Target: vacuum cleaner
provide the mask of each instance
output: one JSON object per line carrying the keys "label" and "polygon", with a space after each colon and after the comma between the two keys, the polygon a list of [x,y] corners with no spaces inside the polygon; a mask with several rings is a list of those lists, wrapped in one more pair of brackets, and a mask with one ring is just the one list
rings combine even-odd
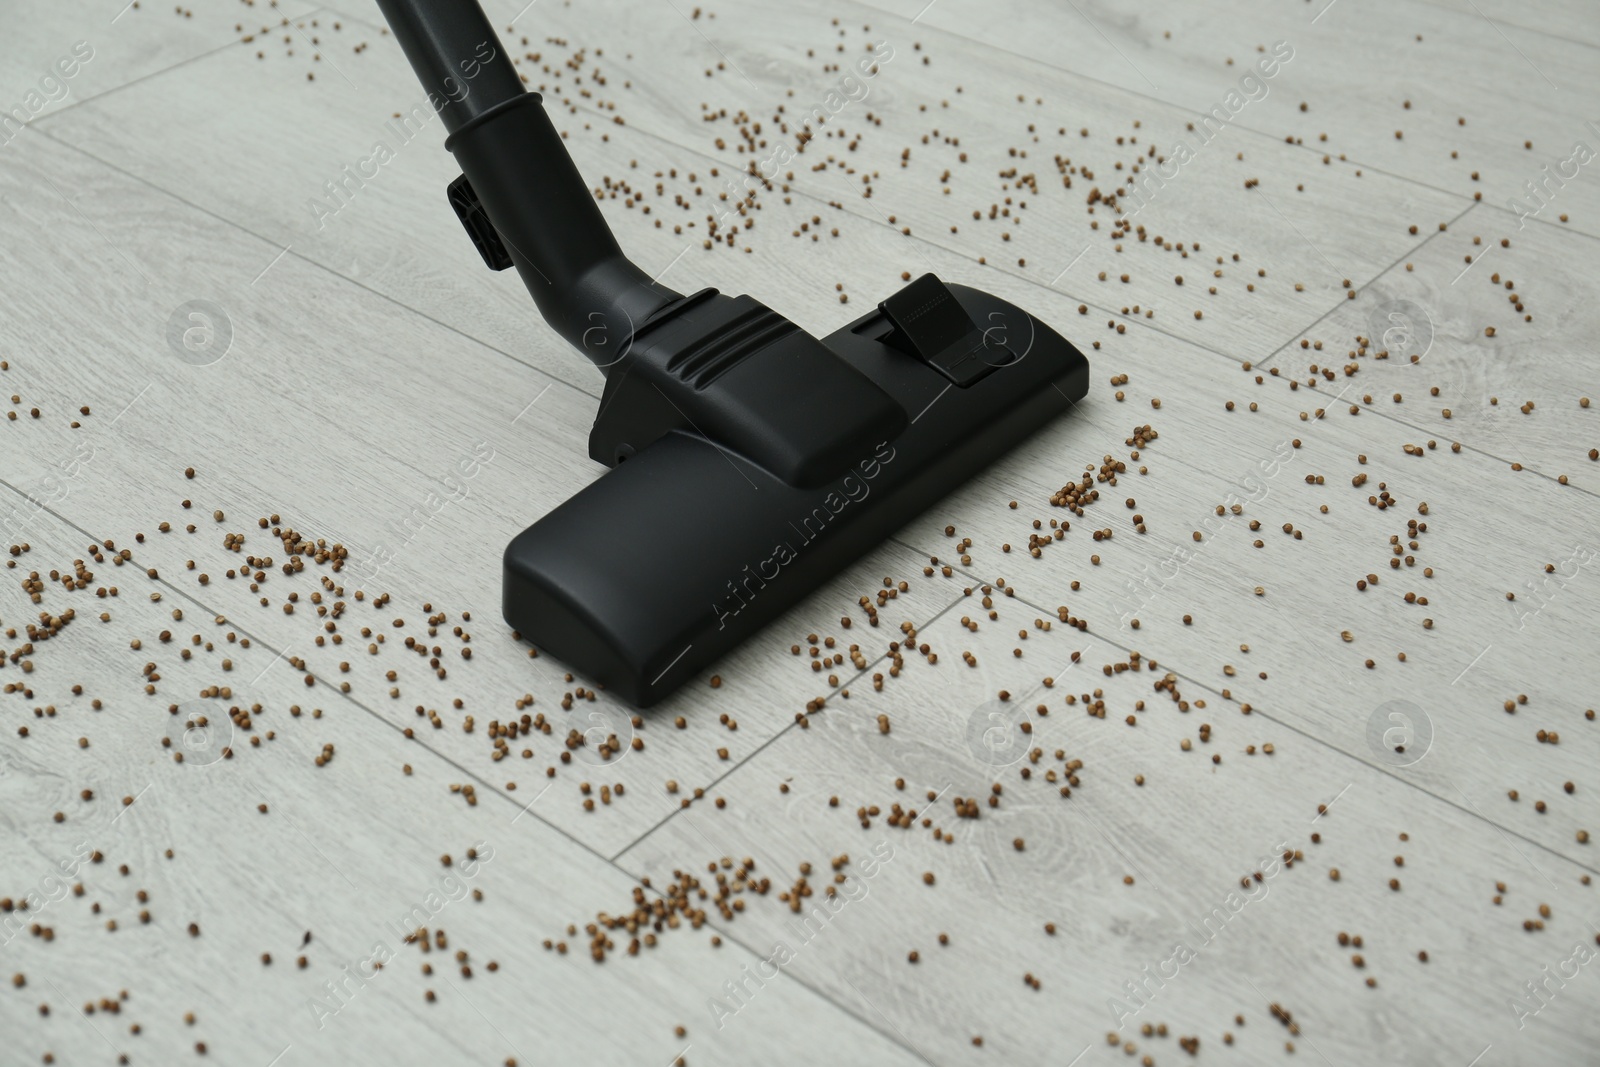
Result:
{"label": "vacuum cleaner", "polygon": [[521,637],[639,708],[659,701],[1086,394],[1089,363],[1071,343],[1012,303],[925,273],[858,319],[819,339],[761,301],[708,288],[685,295],[658,282],[624,256],[536,93],[527,90],[476,0],[379,0],[380,8],[447,130],[446,146],[463,171],[448,187],[448,199],[489,269],[515,267],[548,324],[599,367],[606,380],[588,445],[591,458],[611,469],[515,537],[504,553],[503,615]]}

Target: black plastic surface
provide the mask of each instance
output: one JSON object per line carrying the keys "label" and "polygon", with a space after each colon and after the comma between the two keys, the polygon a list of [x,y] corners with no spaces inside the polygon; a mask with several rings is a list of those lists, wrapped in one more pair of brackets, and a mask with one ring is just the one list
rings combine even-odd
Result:
{"label": "black plastic surface", "polygon": [[452,133],[497,106],[526,92],[523,83],[476,0],[378,0],[379,8],[448,132]]}
{"label": "black plastic surface", "polygon": [[636,705],[652,705],[1084,395],[1088,362],[1068,341],[1004,300],[924,274],[869,314],[820,341],[755,299],[703,290],[687,298],[654,280],[623,255],[536,94],[527,93],[475,0],[379,0],[380,6],[449,133],[446,143],[464,173],[450,188],[451,203],[491,269],[514,265],[547,322],[609,375],[589,452],[613,469],[517,536],[504,553],[503,615],[525,637]]}
{"label": "black plastic surface", "polygon": [[642,452],[668,430],[686,429],[729,447],[793,486],[816,486],[833,479],[875,442],[898,435],[907,417],[881,388],[820,341],[750,296],[729,297],[708,289],[669,308],[632,335],[630,348],[609,378],[590,442],[590,456],[610,466]]}
{"label": "black plastic surface", "polygon": [[567,340],[603,369],[613,363],[631,333],[682,295],[652,279],[623,255],[594,198],[570,159],[537,94],[526,93],[477,118],[451,135],[446,141],[545,320]]}
{"label": "black plastic surface", "polygon": [[491,270],[500,271],[511,267],[513,263],[498,235],[465,175],[461,175],[450,184],[447,190],[449,202],[485,263]]}
{"label": "black plastic surface", "polygon": [[1073,345],[1020,309],[977,289],[949,286],[971,320],[988,330],[995,348],[1015,357],[961,390],[922,360],[881,341],[893,328],[880,310],[833,333],[823,342],[891,398],[906,420],[901,432],[870,444],[833,483],[809,489],[791,485],[733,450],[714,444],[690,430],[673,430],[575,495],[514,539],[505,551],[504,615],[525,638],[636,706],[651,705],[810,593],[830,577],[1086,394],[1089,363]]}
{"label": "black plastic surface", "polygon": [[1011,358],[1001,342],[979,328],[943,282],[931,273],[925,274],[879,305],[880,310],[894,327],[884,342],[926,362],[957,386],[967,387]]}

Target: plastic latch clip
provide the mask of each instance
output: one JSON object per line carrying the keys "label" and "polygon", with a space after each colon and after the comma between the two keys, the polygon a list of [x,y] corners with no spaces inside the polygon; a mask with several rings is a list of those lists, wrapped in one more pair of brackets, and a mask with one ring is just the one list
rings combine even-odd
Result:
{"label": "plastic latch clip", "polygon": [[926,273],[881,303],[878,307],[894,328],[882,341],[922,360],[960,387],[969,386],[996,368],[1015,360],[1015,356],[998,341],[979,328],[945,284],[932,273]]}
{"label": "plastic latch clip", "polygon": [[448,187],[448,197],[452,207],[487,266],[492,270],[499,271],[509,268],[513,263],[496,229],[483,208],[465,174],[457,177]]}

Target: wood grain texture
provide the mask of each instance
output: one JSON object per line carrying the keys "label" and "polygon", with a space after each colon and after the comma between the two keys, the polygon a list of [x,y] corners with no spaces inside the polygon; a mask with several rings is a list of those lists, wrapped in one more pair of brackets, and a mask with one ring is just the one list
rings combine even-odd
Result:
{"label": "wood grain texture", "polygon": [[[106,858],[39,916],[57,940],[18,935],[1,950],[28,979],[0,999],[14,1047],[66,1063],[193,1056],[228,1062],[473,1062],[715,1062],[1173,1062],[1193,1035],[1208,1062],[1582,1063],[1597,1038],[1589,965],[1562,965],[1595,939],[1595,657],[1596,418],[1586,285],[1598,261],[1581,179],[1520,228],[1497,184],[1577,121],[1594,77],[1586,8],[1339,1],[1302,34],[1316,4],[1114,10],[1106,6],[791,9],[765,0],[719,10],[594,0],[547,8],[486,4],[631,256],[676,288],[750,291],[809,329],[826,333],[924,270],[1009,298],[1072,338],[1092,359],[1090,396],[659,707],[637,716],[514,639],[499,620],[500,549],[512,535],[600,473],[585,446],[601,378],[543,327],[514,277],[487,273],[442,202],[453,169],[435,122],[393,127],[422,97],[373,6],[317,11],[258,41],[231,44],[232,4],[140,15],[151,53],[0,150],[0,279],[18,299],[3,328],[0,528],[46,587],[2,586],[0,628],[75,606],[73,625],[8,667],[0,752],[2,895],[22,896],[89,836]],[[583,924],[724,858],[751,858],[773,888],[705,931],[664,931],[658,948],[591,963]],[[1115,234],[1118,212],[1085,202],[1132,174],[1283,26],[1298,49],[1278,80]],[[332,1019],[308,1003],[481,839],[495,848],[471,899],[448,903],[446,955],[407,946]],[[882,39],[897,51],[744,213],[726,217],[725,178],[796,138],[798,115],[841,85],[842,66]],[[233,760],[172,764],[168,706],[225,683],[262,700]],[[1048,500],[1108,457],[1128,465],[1080,518]],[[135,557],[73,593],[53,577],[108,538]],[[22,71],[64,22],[30,9],[5,67]],[[299,573],[272,526],[350,550],[339,572],[309,555]],[[779,899],[809,862],[812,916],[809,929]],[[358,183],[347,175],[383,141],[393,156]],[[551,732],[503,734],[522,714],[545,716]],[[1547,95],[1508,38],[1564,88]],[[859,618],[858,597],[883,595],[878,629]],[[121,1013],[72,1011],[128,989]],[[819,663],[855,643],[867,666]],[[649,526],[602,532],[621,552]]]}
{"label": "wood grain texture", "polygon": [[[759,952],[781,942],[793,952],[792,971],[809,976],[839,1000],[879,1011],[932,1062],[1128,1062],[1122,1047],[1172,1063],[1179,1036],[1199,1036],[1202,1056],[1224,1062],[1461,1062],[1530,1063],[1585,1058],[1591,1023],[1576,980],[1520,1032],[1507,998],[1544,966],[1595,936],[1595,891],[1578,868],[1503,835],[1459,807],[1441,803],[1322,746],[1208,700],[1183,712],[1153,685],[1167,668],[1102,676],[1101,664],[1121,659],[1090,635],[1032,629],[1039,612],[1001,596],[995,623],[986,620],[975,595],[917,631],[940,657],[933,667],[914,656],[880,694],[853,682],[851,695],[755,756],[718,788],[728,806],[687,811],[626,853],[622,863],[641,875],[660,876],[689,852],[752,853],[759,864],[784,869],[822,849],[848,857],[845,905],[829,923],[764,909],[736,934]],[[1534,937],[1521,929],[1537,905],[1520,890],[1571,916]],[[1032,680],[1051,672],[1054,688],[1022,687],[1011,652],[1017,629],[1029,630],[1022,660]],[[821,869],[800,915],[810,916],[833,872]],[[1070,797],[1061,797],[1062,773],[1066,759],[1083,761]],[[1106,718],[1086,717],[1082,693],[1105,694]],[[1269,1003],[1290,1011],[1300,1030],[1293,1036],[1269,1013]],[[1289,869],[1270,862],[1286,848],[1305,855]],[[957,817],[954,798],[971,799],[978,817]],[[1009,711],[994,695],[1008,684],[1018,707]],[[1137,699],[1148,702],[1132,727],[1122,721]],[[1339,945],[1340,931],[1363,937],[1360,949]],[[1145,1023],[1167,1027],[1165,1040],[1141,1033]],[[983,620],[976,634],[959,626],[961,615]],[[1496,880],[1507,882],[1504,904],[1493,904]],[[1032,722],[1032,735],[1017,734],[1018,715]],[[959,651],[973,651],[978,666],[964,666]],[[865,828],[860,809],[877,809]]]}
{"label": "wood grain texture", "polygon": [[[7,66],[0,90],[3,111],[22,123],[59,112],[248,37],[265,39],[264,30],[276,26],[281,39],[283,18],[298,18],[314,9],[311,3],[283,0],[270,8],[240,0],[202,3],[194,7],[166,10],[152,4],[139,5],[127,0],[100,0],[69,6],[38,0],[19,0],[7,8]],[[8,122],[1,137],[8,142],[20,132]],[[302,52],[305,65],[310,65],[309,47]]]}
{"label": "wood grain texture", "polygon": [[[1599,87],[1594,47],[1600,19],[1592,5],[1576,10],[1539,5],[1540,18],[1506,20],[1503,6],[1492,20],[1484,6],[1464,1],[1447,10],[1424,3],[1377,4],[1359,0],[1305,4],[1143,4],[1137,14],[1103,0],[1057,6],[939,0],[920,20],[1139,94],[1177,103],[1198,115],[1221,103],[1263,49],[1287,40],[1296,54],[1235,119],[1239,125],[1380,171],[1502,206],[1508,198],[1525,198],[1524,182],[1542,180],[1541,166],[1568,159],[1576,141],[1595,147],[1593,100]],[[1593,182],[1563,181],[1550,215],[1569,214],[1572,228],[1600,235],[1600,205]],[[908,19],[921,5],[913,0],[876,5]],[[1164,152],[1182,133],[1159,125],[1151,135]],[[1019,24],[1035,27],[1033,34],[1011,32]],[[1517,114],[1514,131],[1502,119]]]}
{"label": "wood grain texture", "polygon": [[1561,0],[1531,8],[1525,5],[1498,0],[1424,0],[1460,13],[1470,13],[1497,23],[1508,24],[1568,41],[1581,41],[1589,45],[1600,46],[1600,19],[1589,5]]}
{"label": "wood grain texture", "polygon": [[[575,687],[557,662],[530,658],[500,622],[501,553],[512,536],[600,472],[585,454],[592,399],[289,254],[272,266],[273,247],[43,138],[23,157],[77,192],[74,210],[22,168],[8,192],[42,228],[12,246],[14,278],[50,271],[65,240],[94,277],[43,287],[6,380],[28,403],[6,430],[18,439],[19,464],[5,480],[99,537],[125,545],[140,531],[139,563],[167,575],[284,655],[274,673],[320,677],[323,688],[348,684],[357,699],[452,760],[491,776],[483,788],[539,788],[552,765],[562,772],[538,811],[611,856],[676,808],[663,783],[678,778],[687,789],[714,778],[781,728],[818,688],[787,647],[839,613],[810,606],[775,626],[782,638],[749,647],[718,668],[729,679],[720,696],[740,709],[736,731],[698,716],[681,731],[671,725],[707,693],[705,680],[641,717],[611,704],[560,706]],[[228,351],[208,366],[186,364],[167,343],[165,318],[191,294],[215,295],[234,333]],[[342,573],[308,562],[304,575],[279,574],[290,554],[257,520],[276,514],[302,536],[345,546],[351,554]],[[495,763],[489,724],[547,713],[559,729]],[[568,730],[645,746],[608,760],[586,746],[570,769],[558,762]],[[73,340],[75,357],[59,364],[44,358],[87,293],[104,308]],[[625,795],[586,813],[579,785],[591,775]],[[312,592],[350,609],[336,645]],[[36,509],[18,500],[6,513],[13,540],[24,539]],[[843,587],[855,588],[883,565],[868,556]],[[67,423],[82,403],[95,412],[75,431]],[[410,637],[442,655],[420,655],[402,644]],[[424,620],[435,611],[449,615],[429,636]],[[476,639],[467,659],[456,625]],[[239,573],[247,555],[273,560]],[[232,534],[245,537],[240,554],[223,545]],[[118,354],[103,372],[91,353]],[[631,532],[608,531],[624,552]],[[765,669],[734,667],[747,654]]]}
{"label": "wood grain texture", "polygon": [[1600,487],[1600,472],[1587,453],[1596,446],[1600,375],[1587,363],[1591,337],[1600,320],[1586,284],[1562,265],[1588,261],[1596,252],[1596,240],[1539,220],[1521,226],[1514,215],[1486,204],[1475,207],[1449,232],[1433,234],[1424,245],[1301,339],[1324,348],[1289,345],[1265,364],[1306,381],[1312,363],[1328,366],[1330,352],[1339,371],[1367,340],[1354,393],[1381,399],[1384,415],[1427,434],[1462,444],[1595,493]]}
{"label": "wood grain texture", "polygon": [[[1161,188],[1137,217],[1146,238],[1111,239],[1115,211],[1087,214],[1091,188],[1110,193],[1149,142],[1143,131],[1182,126],[1189,113],[1156,103],[1130,120],[1124,92],[920,26],[886,25],[872,8],[855,8],[845,58],[884,38],[896,49],[859,103],[848,103],[784,173],[824,230],[867,227],[910,266],[928,241],[1113,311],[1138,306],[1159,328],[1237,357],[1264,357],[1345,297],[1420,242],[1408,226],[1434,227],[1457,217],[1471,201],[1345,164],[1332,166],[1271,136],[1218,137]],[[321,229],[308,206],[346,166],[370,154],[391,113],[409,111],[419,95],[394,43],[382,41],[348,70],[355,85],[325,77],[295,90],[290,114],[262,113],[250,124],[216,114],[203,100],[174,100],[168,117],[155,107],[160,85],[141,86],[43,125],[85,150],[233,219],[251,213],[267,236],[521,358],[529,348],[524,306],[511,278],[499,290],[511,304],[489,308],[471,293],[477,259],[436,204],[454,169],[428,136],[409,143]],[[685,233],[641,233],[640,262],[675,284],[707,235],[707,216],[721,214],[731,173],[796,142],[800,130],[770,121],[781,104],[795,115],[836,89],[842,74],[819,69],[841,32],[822,14],[752,5],[691,23],[667,5],[642,9],[590,5],[544,13],[551,33],[601,23],[617,26],[619,39],[595,57],[574,36],[507,47],[541,59],[522,63],[530,86],[544,89],[592,186],[642,189],[646,207]],[[204,75],[262,91],[287,85],[282,71],[238,48],[207,59]],[[216,163],[198,174],[153,146],[156,122],[177,121],[210,146]],[[781,196],[767,194],[732,247],[716,244],[721,263],[742,254]],[[770,124],[747,148],[723,112]],[[418,228],[415,261],[396,249],[396,219]],[[919,142],[946,122],[955,124],[960,145]],[[721,48],[736,67],[704,75]],[[1056,155],[1095,176],[1057,174]],[[631,129],[677,146],[652,151]],[[872,199],[857,196],[866,173],[874,174]],[[968,80],[961,72],[988,68],[999,76]],[[490,5],[508,19],[518,5]],[[1035,174],[1037,190],[1017,179]]]}
{"label": "wood grain texture", "polygon": [[[1449,803],[1470,800],[1550,847],[1592,864],[1578,831],[1589,832],[1598,812],[1584,800],[1552,820],[1506,804],[1505,791],[1524,786],[1486,774],[1493,754],[1516,748],[1560,783],[1582,775],[1595,756],[1585,714],[1593,706],[1596,680],[1551,634],[1586,631],[1597,506],[1583,468],[1563,487],[1552,469],[1511,469],[1516,454],[1541,455],[1557,442],[1576,460],[1575,440],[1594,433],[1594,408],[1581,408],[1570,384],[1551,396],[1560,368],[1580,367],[1576,346],[1542,345],[1552,375],[1534,410],[1462,435],[1463,451],[1451,452],[1453,419],[1415,429],[1398,414],[1426,401],[1429,382],[1439,381],[1447,398],[1457,386],[1418,367],[1362,359],[1356,375],[1294,390],[1264,367],[1220,377],[1192,372],[1209,365],[1199,352],[1182,358],[1169,338],[1133,328],[1102,342],[1090,395],[1066,421],[1040,435],[902,532],[901,539],[951,563],[959,550],[944,529],[972,539],[970,572],[980,580],[1004,579],[1043,613],[1064,605],[1119,647],[1160,655],[1175,671],[1366,760],[1385,762],[1367,743],[1367,721],[1391,700],[1407,698],[1431,715],[1438,744],[1426,761],[1404,769]],[[1479,355],[1463,302],[1455,313],[1441,312],[1433,357],[1446,366],[1520,359],[1516,340]],[[1053,494],[1108,456],[1129,468],[1081,518],[1048,503]],[[1538,724],[1498,710],[1532,684],[1544,688]],[[1316,337],[1351,345],[1367,313],[1352,309]],[[1029,537],[1063,519],[1073,528],[1031,559]],[[1539,731],[1577,726],[1576,750],[1542,744]],[[1148,421],[1162,435],[1133,458],[1128,435]],[[1447,287],[1446,272],[1403,272],[1406,285]],[[1383,487],[1399,508],[1380,511],[1367,502]],[[1509,523],[1483,502],[1517,500]],[[1429,525],[1412,548],[1407,519]],[[1465,431],[1476,413],[1473,405],[1457,403]],[[1189,446],[1171,449],[1170,418]],[[1354,585],[1375,572],[1383,579],[1365,592]],[[1215,509],[1236,504],[1242,512],[1218,518]],[[1583,254],[1589,240],[1561,236]],[[1392,403],[1397,387],[1411,403]]]}
{"label": "wood grain texture", "polygon": [[[594,1062],[669,1063],[678,1053],[709,1064],[779,1058],[798,1044],[848,1063],[914,1062],[910,1054],[796,982],[780,982],[721,1030],[703,1025],[701,991],[760,959],[735,945],[712,946],[712,929],[666,931],[658,949],[643,954],[617,966],[598,967],[587,958],[588,937],[565,928],[626,907],[637,884],[584,843],[523,813],[528,800],[487,789],[472,808],[455,793],[463,772],[352,699],[331,692],[317,699],[295,678],[273,669],[276,653],[238,624],[214,620],[214,604],[107,560],[84,590],[48,589],[36,609],[14,581],[6,581],[0,616],[15,625],[39,609],[78,613],[61,634],[4,671],[8,728],[0,762],[0,840],[4,840],[4,896],[35,906],[3,914],[6,986],[0,1004],[10,1063],[37,1063],[49,1051],[57,1063],[182,1062],[198,1056],[220,1063],[541,1062],[555,1051]],[[19,568],[67,566],[85,553],[85,532],[44,514],[34,517]],[[153,695],[134,685],[148,660],[160,664]],[[572,943],[566,956],[541,947],[546,938]],[[426,926],[433,952],[405,938]],[[95,588],[114,584],[117,597],[97,598]],[[249,723],[229,717],[230,706],[248,710]],[[231,698],[203,695],[228,685]]]}

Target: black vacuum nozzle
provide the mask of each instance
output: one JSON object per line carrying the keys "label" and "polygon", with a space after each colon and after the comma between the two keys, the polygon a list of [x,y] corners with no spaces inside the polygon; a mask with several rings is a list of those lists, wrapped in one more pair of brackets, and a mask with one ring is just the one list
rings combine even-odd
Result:
{"label": "black vacuum nozzle", "polygon": [[652,705],[1086,394],[1088,360],[1062,336],[1005,300],[925,274],[849,325],[820,340],[750,296],[730,297],[710,289],[686,296],[658,284],[624,257],[535,94],[526,93],[475,0],[378,0],[426,90],[445,93],[446,142],[465,172],[449,189],[449,200],[491,269],[515,265],[547,321],[608,374],[589,454],[613,469],[518,535],[505,550],[503,615],[524,637],[636,705]]}

